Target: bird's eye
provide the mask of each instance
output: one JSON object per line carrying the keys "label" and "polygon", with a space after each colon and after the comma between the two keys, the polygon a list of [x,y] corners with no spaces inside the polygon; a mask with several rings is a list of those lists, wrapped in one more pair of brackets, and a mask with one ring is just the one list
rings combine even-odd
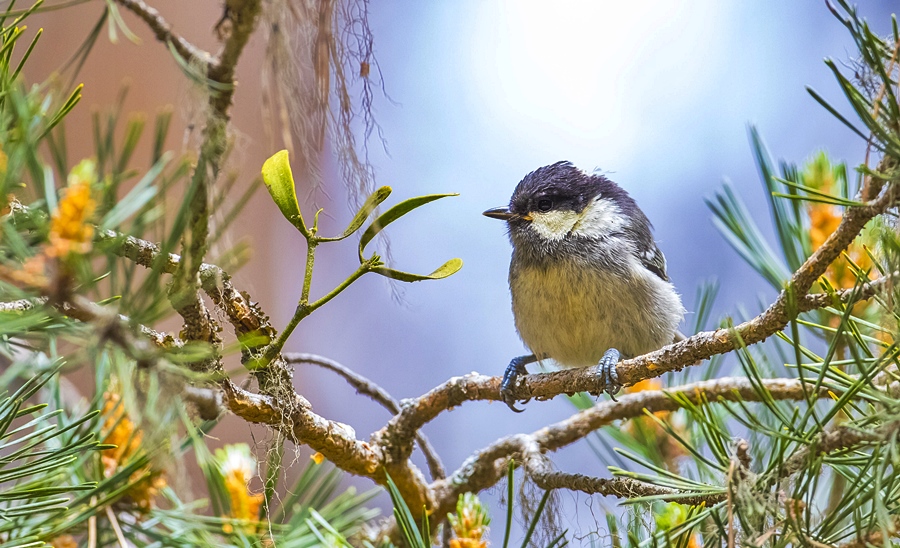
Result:
{"label": "bird's eye", "polygon": [[552,200],[548,199],[540,199],[537,204],[538,210],[542,212],[547,212],[551,210],[553,205]]}

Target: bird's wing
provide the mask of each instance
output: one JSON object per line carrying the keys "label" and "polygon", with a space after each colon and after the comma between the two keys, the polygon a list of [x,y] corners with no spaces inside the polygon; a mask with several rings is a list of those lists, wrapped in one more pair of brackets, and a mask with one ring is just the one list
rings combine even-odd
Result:
{"label": "bird's wing", "polygon": [[669,281],[666,271],[666,260],[663,254],[651,239],[639,253],[642,265],[665,281]]}

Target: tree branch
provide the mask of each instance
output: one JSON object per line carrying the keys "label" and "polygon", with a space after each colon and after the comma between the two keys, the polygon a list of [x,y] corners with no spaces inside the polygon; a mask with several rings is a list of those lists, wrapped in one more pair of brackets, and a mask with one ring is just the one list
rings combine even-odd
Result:
{"label": "tree branch", "polygon": [[818,435],[805,447],[794,453],[783,465],[780,472],[781,477],[789,477],[796,473],[809,464],[809,460],[817,457],[853,447],[862,443],[883,441],[891,435],[896,433],[900,423],[894,422],[889,422],[881,425],[873,431],[867,431],[848,426],[839,426]]}
{"label": "tree branch", "polygon": [[115,1],[133,13],[147,24],[158,40],[171,46],[188,64],[209,65],[213,60],[212,56],[207,52],[195,46],[175,33],[168,22],[164,19],[156,9],[148,5],[142,0],[117,0]]}
{"label": "tree branch", "polygon": [[[198,269],[200,286],[209,296],[217,307],[225,313],[238,340],[245,341],[248,335],[256,335],[247,343],[241,343],[242,363],[246,364],[253,359],[255,350],[266,346],[277,337],[277,332],[271,324],[268,317],[246,291],[238,291],[233,285],[230,275],[214,264],[202,263]],[[171,274],[177,272],[183,260],[181,256],[173,253],[164,254],[158,245],[142,239],[107,230],[98,232],[94,239],[113,253],[131,260],[140,265]],[[266,369],[255,373],[262,389],[268,392],[279,392],[275,395],[282,400],[288,399],[292,391],[292,374],[281,358],[277,356]]]}
{"label": "tree branch", "polygon": [[[677,395],[696,405],[728,401],[760,401],[760,391],[746,378],[729,377],[687,384],[662,390],[644,391],[621,396],[618,401],[609,400],[600,402],[593,407],[579,412],[566,419],[536,431],[530,434],[540,452],[554,451],[578,441],[592,432],[615,421],[644,416],[645,412],[674,411],[682,407],[682,403],[671,396]],[[521,435],[505,437],[474,453],[454,472],[444,480],[433,482],[434,497],[438,504],[435,511],[439,515],[452,510],[459,495],[466,492],[478,492],[493,486],[506,475],[506,463],[510,457],[521,453]],[[805,397],[801,381],[794,379],[765,379],[763,385],[773,399],[802,401]],[[823,388],[819,393],[819,397],[828,397],[827,390]],[[610,485],[610,495],[615,495]]]}
{"label": "tree branch", "polygon": [[[97,230],[94,241],[104,246],[114,254],[127,258],[139,265],[171,274],[175,272],[181,263],[181,256],[173,253],[167,253],[163,258],[161,249],[157,244],[132,236],[110,230]],[[228,277],[219,267],[211,264],[203,263],[200,268],[199,273],[202,286],[206,291],[215,287],[223,277]]]}
{"label": "tree branch", "polygon": [[[410,440],[415,433],[445,410],[461,405],[465,401],[480,400],[499,401],[500,378],[473,373],[459,377],[454,377],[417,398],[404,402],[402,410],[375,436],[385,438],[387,446],[392,448],[395,458],[402,459],[411,452]],[[534,398],[547,399],[563,393],[586,391],[596,386],[596,379],[590,375],[596,368],[580,368],[525,376],[528,391]],[[857,288],[846,289],[836,292],[834,296],[819,293],[805,296],[799,303],[798,310],[804,312],[833,305],[835,298],[845,303],[853,297],[859,300],[869,299],[883,289],[895,276],[876,279]],[[696,345],[721,343],[708,341],[723,336],[731,337],[729,330],[721,329],[713,332],[701,333],[646,356],[657,355],[676,346],[686,346],[691,352],[690,343]],[[739,332],[745,326],[751,326],[760,322],[765,313],[733,329]],[[636,358],[619,363],[619,367],[642,359]],[[773,330],[772,335],[785,327],[786,323]],[[719,353],[734,350],[730,348]]]}
{"label": "tree branch", "polygon": [[[271,336],[276,332],[269,323],[266,315],[254,305],[249,295],[245,292],[239,292],[233,286],[229,275],[216,265],[206,263],[202,263],[198,269],[200,286],[227,315],[238,337],[253,333]],[[182,256],[172,253],[163,254],[158,244],[110,230],[96,232],[95,241],[114,254],[127,258],[142,266],[173,275],[182,263]]]}
{"label": "tree branch", "polygon": [[[343,378],[360,394],[366,395],[395,415],[400,412],[400,405],[389,393],[369,379],[353,371],[334,360],[313,354],[301,353],[285,353],[282,358],[289,364],[306,363],[316,365],[334,372]],[[417,432],[416,440],[425,457],[433,480],[445,478],[446,473],[439,457],[427,438],[422,432]]]}
{"label": "tree branch", "polygon": [[523,465],[528,475],[539,488],[547,490],[556,489],[565,489],[626,499],[664,495],[661,500],[695,506],[703,505],[710,506],[724,501],[727,496],[723,493],[711,493],[707,495],[686,496],[685,492],[653,485],[629,478],[615,478],[609,479],[554,471],[551,462],[543,453],[533,436],[519,436]]}
{"label": "tree branch", "polygon": [[[210,110],[207,116],[199,156],[192,176],[188,194],[190,216],[188,225],[182,237],[184,259],[174,273],[174,278],[169,290],[169,297],[173,307],[184,319],[184,337],[191,340],[203,340],[219,346],[218,326],[207,310],[199,292],[201,284],[198,275],[208,248],[210,188],[218,177],[227,142],[227,125],[233,97],[235,67],[256,25],[261,6],[259,0],[226,0],[219,28],[228,28],[228,32],[220,32],[223,42],[222,51],[214,58],[210,59],[208,54],[202,57],[209,82],[208,89]],[[187,59],[201,60],[199,52],[188,43],[177,38],[157,11],[140,0],[117,0],[125,7],[140,17],[154,32],[159,40],[172,45]]]}
{"label": "tree branch", "polygon": [[193,403],[196,407],[199,417],[204,420],[213,420],[219,417],[225,409],[223,395],[220,390],[211,388],[202,388],[188,385],[184,387],[182,395],[185,400]]}
{"label": "tree branch", "polygon": [[216,28],[223,29],[227,26],[227,32],[220,32],[220,36],[225,36],[223,45],[214,62],[209,66],[208,75],[210,79],[223,85],[220,91],[212,95],[210,104],[216,114],[224,120],[228,120],[228,111],[230,107],[234,90],[234,80],[235,68],[244,48],[256,27],[257,20],[261,11],[261,0],[225,0],[223,17]]}
{"label": "tree branch", "polygon": [[[307,403],[297,393],[290,397],[302,402],[294,412],[285,414],[279,410],[290,406],[270,396],[252,394],[230,385],[226,390],[226,403],[232,412],[251,422],[265,423],[279,429],[297,443],[306,443],[346,470],[382,482],[381,466],[404,466],[412,450],[412,443],[421,428],[443,411],[469,400],[499,400],[499,378],[470,374],[453,378],[418,398],[403,402],[400,411],[385,428],[375,434],[370,444],[358,441],[350,428],[325,419],[311,412]],[[505,460],[520,451],[518,443],[505,438],[474,454],[446,480],[417,484],[420,474],[412,470],[390,471],[393,478],[405,476],[403,493],[407,500],[433,499],[439,512],[450,511],[460,492],[481,490],[495,484],[505,473]],[[619,402],[605,401],[566,420],[534,433],[535,440],[543,451],[552,451],[579,440],[591,432],[614,421],[642,415],[644,411],[673,411],[681,406],[663,392],[648,391],[622,396]],[[697,405],[708,401],[741,399],[754,402],[759,397],[747,379],[726,378],[670,388],[668,394],[682,393]],[[115,252],[148,267],[159,261],[164,272],[176,270],[181,257],[169,253],[163,261],[158,247],[146,241],[105,232],[100,238],[112,244]],[[239,300],[241,313],[228,315],[237,332],[244,333],[254,330],[262,312],[249,306],[249,299],[244,294]],[[765,384],[775,399],[803,400],[803,392],[798,380],[770,379]],[[203,287],[213,296],[218,290],[217,281],[229,279],[217,266],[204,264],[200,270]],[[801,301],[799,308],[803,311],[833,305],[833,299],[825,295],[809,295]],[[858,292],[861,297],[869,297],[885,284],[885,280],[877,280],[863,286]],[[529,376],[533,386],[540,386],[540,382],[554,382],[553,376],[563,373]],[[612,495],[615,489],[626,492],[626,485],[613,483],[605,486]],[[850,298],[851,290],[843,290],[836,295],[843,301]]]}
{"label": "tree branch", "polygon": [[251,393],[235,385],[228,378],[220,381],[226,397],[226,404],[231,411],[248,422],[270,425],[296,444],[304,444],[321,453],[329,460],[344,471],[369,478],[383,486],[386,482],[385,471],[389,473],[414,512],[433,506],[427,481],[416,467],[407,461],[399,463],[387,462],[379,445],[358,440],[354,431],[350,426],[324,418],[312,412],[308,401],[297,393],[293,394],[293,401],[281,401],[269,395]]}

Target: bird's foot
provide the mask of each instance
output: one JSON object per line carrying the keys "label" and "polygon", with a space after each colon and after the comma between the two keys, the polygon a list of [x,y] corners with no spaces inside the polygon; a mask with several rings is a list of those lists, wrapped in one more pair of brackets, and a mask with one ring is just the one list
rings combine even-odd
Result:
{"label": "bird's foot", "polygon": [[[515,390],[517,381],[520,375],[527,375],[527,370],[526,365],[537,360],[533,354],[526,356],[520,356],[512,359],[506,369],[500,385],[500,399],[513,411],[519,413],[524,411],[524,409],[517,408],[516,405],[519,401],[515,395]],[[522,400],[522,403],[527,403],[531,398]]]}
{"label": "bird's foot", "polygon": [[614,348],[610,348],[604,354],[600,360],[598,365],[600,369],[600,378],[602,382],[603,391],[609,394],[613,401],[617,401],[614,395],[623,387],[619,382],[616,366],[620,359],[620,354],[618,350]]}

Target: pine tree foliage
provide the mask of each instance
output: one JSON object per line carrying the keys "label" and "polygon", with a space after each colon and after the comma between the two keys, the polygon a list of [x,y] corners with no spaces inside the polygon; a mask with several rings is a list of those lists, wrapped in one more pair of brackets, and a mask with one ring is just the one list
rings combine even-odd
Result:
{"label": "pine tree foliage", "polygon": [[[41,4],[19,11],[10,2],[0,20],[0,188],[2,207],[0,247],[0,357],[5,395],[0,401],[0,547],[49,546],[277,546],[306,547],[340,544],[378,514],[364,506],[373,494],[338,489],[341,471],[320,461],[307,464],[292,485],[278,487],[285,468],[279,458],[260,466],[246,445],[230,448],[241,457],[209,453],[205,439],[218,420],[201,421],[182,398],[183,388],[208,377],[190,366],[217,353],[208,342],[183,340],[147,328],[172,314],[164,260],[145,268],[110,251],[137,237],[156,242],[160,257],[177,250],[191,216],[185,197],[197,191],[189,158],[178,157],[163,148],[173,116],[165,110],[154,119],[150,132],[142,116],[125,117],[120,105],[93,118],[93,158],[72,160],[67,153],[64,118],[80,100],[81,86],[64,90],[53,84],[31,85],[21,80],[21,68],[39,44],[40,31],[27,40],[24,22]],[[186,462],[195,462],[207,477],[208,495],[184,500],[185,492],[170,485]],[[247,199],[227,210],[222,198],[230,189],[231,179],[215,200],[219,231],[226,230]],[[239,267],[246,254],[240,245],[213,258],[221,267]],[[149,132],[150,165],[135,167],[133,157],[140,146],[146,146]],[[68,380],[74,374],[95,380],[85,393]],[[261,468],[268,477],[264,491],[252,484]],[[114,29],[125,24],[113,16]],[[114,3],[105,15],[116,14]]]}

